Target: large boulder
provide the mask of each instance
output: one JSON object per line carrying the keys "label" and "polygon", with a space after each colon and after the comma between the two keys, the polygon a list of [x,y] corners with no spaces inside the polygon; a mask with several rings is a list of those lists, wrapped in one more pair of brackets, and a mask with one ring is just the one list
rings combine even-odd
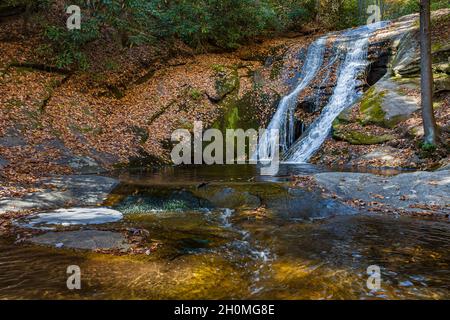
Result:
{"label": "large boulder", "polygon": [[4,198],[0,199],[0,214],[10,211],[15,212],[23,210],[36,209],[50,209],[64,206],[68,204],[80,206],[93,206],[102,204],[109,194],[118,183],[116,179],[101,176],[91,175],[70,175],[50,178],[44,181],[47,185],[51,185],[53,189],[46,189],[25,195],[23,198]]}
{"label": "large boulder", "polygon": [[[365,173],[337,172],[331,172],[315,174],[314,176],[319,185],[345,199],[355,199],[362,200],[368,203],[374,201],[383,203],[394,208],[412,211],[416,211],[422,206],[430,206],[435,205],[445,207],[450,203],[450,171],[447,170],[432,172],[418,172],[401,174],[391,177],[386,177]],[[440,211],[445,214],[444,210]]]}

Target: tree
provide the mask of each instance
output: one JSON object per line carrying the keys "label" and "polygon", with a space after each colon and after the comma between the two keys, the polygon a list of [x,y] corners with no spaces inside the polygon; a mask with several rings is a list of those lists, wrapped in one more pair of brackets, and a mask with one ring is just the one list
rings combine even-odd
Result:
{"label": "tree", "polygon": [[437,132],[435,117],[434,116],[432,99],[433,91],[432,61],[431,56],[430,16],[430,0],[421,0],[420,5],[420,27],[421,71],[421,103],[424,132],[424,145],[433,146],[436,144]]}

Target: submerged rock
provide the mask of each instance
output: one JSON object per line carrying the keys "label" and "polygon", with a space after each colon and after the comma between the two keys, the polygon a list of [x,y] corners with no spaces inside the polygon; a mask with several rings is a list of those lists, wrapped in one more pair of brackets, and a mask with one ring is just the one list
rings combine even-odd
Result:
{"label": "submerged rock", "polygon": [[120,233],[108,231],[90,230],[80,230],[78,231],[51,232],[33,237],[29,240],[33,243],[43,245],[53,246],[59,248],[69,248],[93,250],[98,249],[115,249],[126,250],[130,248],[130,246],[124,236]]}
{"label": "submerged rock", "polygon": [[338,215],[356,214],[356,210],[348,205],[343,204],[336,200],[323,198],[318,192],[311,192],[295,188],[289,188],[286,197],[281,197],[273,200],[267,203],[267,208],[274,211],[281,217],[294,220],[314,220],[327,218]]}
{"label": "submerged rock", "polygon": [[206,208],[210,208],[211,204],[207,201],[196,197],[187,191],[180,190],[166,191],[160,190],[159,194],[157,190],[148,194],[127,196],[123,201],[118,204],[115,208],[126,214],[138,214],[152,212],[179,211],[192,210],[202,210]]}
{"label": "submerged rock", "polygon": [[233,188],[229,187],[221,188],[218,190],[213,186],[207,186],[196,192],[201,196],[206,199],[210,202],[215,206],[221,208],[240,208],[253,209],[258,207],[261,205],[261,201],[259,197],[250,193],[246,191],[239,191]]}
{"label": "submerged rock", "polygon": [[19,222],[18,225],[25,227],[37,228],[56,225],[65,226],[77,225],[100,224],[114,222],[121,220],[123,216],[121,212],[107,208],[101,207],[95,208],[77,208],[59,209],[52,211],[40,213],[36,215],[26,219],[26,222]]}

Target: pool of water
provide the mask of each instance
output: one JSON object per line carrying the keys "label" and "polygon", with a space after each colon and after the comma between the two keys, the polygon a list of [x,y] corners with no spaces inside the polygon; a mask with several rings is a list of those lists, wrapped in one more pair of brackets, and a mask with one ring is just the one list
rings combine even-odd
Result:
{"label": "pool of water", "polygon": [[[421,220],[404,217],[382,216],[354,210],[322,197],[314,191],[292,189],[283,180],[259,178],[250,166],[247,171],[233,172],[215,169],[182,170],[170,168],[154,173],[133,172],[119,174],[123,182],[109,199],[107,204],[124,211],[124,221],[107,225],[109,229],[139,228],[148,230],[152,242],[161,244],[151,255],[136,255],[120,256],[75,250],[44,247],[27,243],[15,244],[13,239],[0,238],[0,298],[123,299],[446,299],[450,298],[450,223]],[[68,265],[78,265],[81,270],[81,290],[69,290],[66,286]],[[377,265],[381,271],[381,287],[375,291],[367,288],[367,267]],[[305,167],[310,173],[318,168]]]}

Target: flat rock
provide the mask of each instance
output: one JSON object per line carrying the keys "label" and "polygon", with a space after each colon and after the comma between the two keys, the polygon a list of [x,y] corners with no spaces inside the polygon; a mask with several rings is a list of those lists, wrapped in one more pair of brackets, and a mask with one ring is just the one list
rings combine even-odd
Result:
{"label": "flat rock", "polygon": [[58,225],[65,226],[77,225],[100,224],[114,222],[121,220],[123,216],[121,212],[112,209],[101,207],[96,207],[92,208],[70,208],[66,209],[64,208],[37,214],[29,218],[27,218],[25,222],[19,222],[18,224],[24,227],[33,227]]}
{"label": "flat rock", "polygon": [[434,172],[417,172],[400,174],[392,177],[381,176],[365,173],[337,172],[328,172],[316,174],[314,176],[318,183],[323,187],[345,199],[359,199],[366,202],[375,201],[389,205],[395,208],[404,209],[414,211],[410,206],[420,204],[445,206],[450,203],[450,170],[443,170]]}
{"label": "flat rock", "polygon": [[52,246],[60,248],[65,248],[87,249],[91,250],[100,249],[116,249],[127,250],[130,246],[124,236],[120,233],[108,231],[90,230],[81,230],[77,231],[51,232],[36,236],[30,239],[31,242],[36,244]]}
{"label": "flat rock", "polygon": [[0,169],[7,165],[8,163],[8,161],[0,157]]}
{"label": "flat rock", "polygon": [[102,176],[92,175],[69,175],[65,176],[56,177],[45,180],[45,183],[51,184],[55,186],[55,190],[45,190],[38,192],[28,194],[21,198],[6,198],[0,199],[0,214],[10,211],[14,212],[31,209],[50,209],[64,206],[68,203],[74,206],[93,206],[102,204],[109,194],[118,183],[116,179]]}

